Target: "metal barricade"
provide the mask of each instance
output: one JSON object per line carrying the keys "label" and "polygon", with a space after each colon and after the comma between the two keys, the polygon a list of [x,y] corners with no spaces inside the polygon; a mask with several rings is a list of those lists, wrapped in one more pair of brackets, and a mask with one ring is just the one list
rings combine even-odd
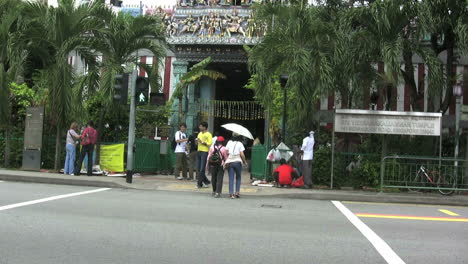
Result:
{"label": "metal barricade", "polygon": [[468,160],[459,160],[448,158],[443,158],[404,156],[387,156],[382,159],[380,174],[380,188],[381,192],[385,188],[395,188],[413,190],[438,190],[442,193],[445,191],[468,191]]}

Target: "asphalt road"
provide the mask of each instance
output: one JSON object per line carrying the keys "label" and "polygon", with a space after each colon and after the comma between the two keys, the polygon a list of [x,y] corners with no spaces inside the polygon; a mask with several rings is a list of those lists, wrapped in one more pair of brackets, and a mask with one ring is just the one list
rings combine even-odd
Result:
{"label": "asphalt road", "polygon": [[357,203],[248,197],[234,200],[212,198],[206,194],[183,192],[158,192],[51,185],[0,182],[0,263],[127,263],[322,263],[468,263],[468,207],[460,207]]}

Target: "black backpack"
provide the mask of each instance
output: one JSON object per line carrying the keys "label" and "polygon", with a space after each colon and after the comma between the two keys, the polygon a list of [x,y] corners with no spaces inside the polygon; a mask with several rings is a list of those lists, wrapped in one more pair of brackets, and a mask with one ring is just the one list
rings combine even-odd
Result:
{"label": "black backpack", "polygon": [[172,144],[172,148],[174,151],[178,143],[176,141],[175,137],[174,137],[171,143]]}
{"label": "black backpack", "polygon": [[209,163],[210,165],[214,166],[218,166],[222,164],[222,160],[223,160],[219,149],[216,147],[214,147],[214,153],[210,156]]}

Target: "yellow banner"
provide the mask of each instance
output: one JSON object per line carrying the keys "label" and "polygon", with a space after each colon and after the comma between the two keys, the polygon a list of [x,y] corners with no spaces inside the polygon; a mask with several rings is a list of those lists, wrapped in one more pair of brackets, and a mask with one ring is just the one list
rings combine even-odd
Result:
{"label": "yellow banner", "polygon": [[111,172],[123,172],[124,170],[124,151],[125,145],[123,144],[116,144],[114,145],[101,145],[100,164],[101,169],[104,170]]}

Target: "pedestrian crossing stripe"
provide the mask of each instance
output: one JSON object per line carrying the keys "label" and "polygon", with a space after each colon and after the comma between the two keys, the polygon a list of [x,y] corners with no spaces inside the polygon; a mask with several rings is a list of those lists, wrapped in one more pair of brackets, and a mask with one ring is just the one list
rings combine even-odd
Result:
{"label": "pedestrian crossing stripe", "polygon": [[447,217],[440,217],[420,216],[396,215],[376,214],[375,214],[356,213],[356,216],[366,218],[374,218],[395,219],[415,220],[436,221],[440,221],[459,222],[468,222],[468,218]]}

